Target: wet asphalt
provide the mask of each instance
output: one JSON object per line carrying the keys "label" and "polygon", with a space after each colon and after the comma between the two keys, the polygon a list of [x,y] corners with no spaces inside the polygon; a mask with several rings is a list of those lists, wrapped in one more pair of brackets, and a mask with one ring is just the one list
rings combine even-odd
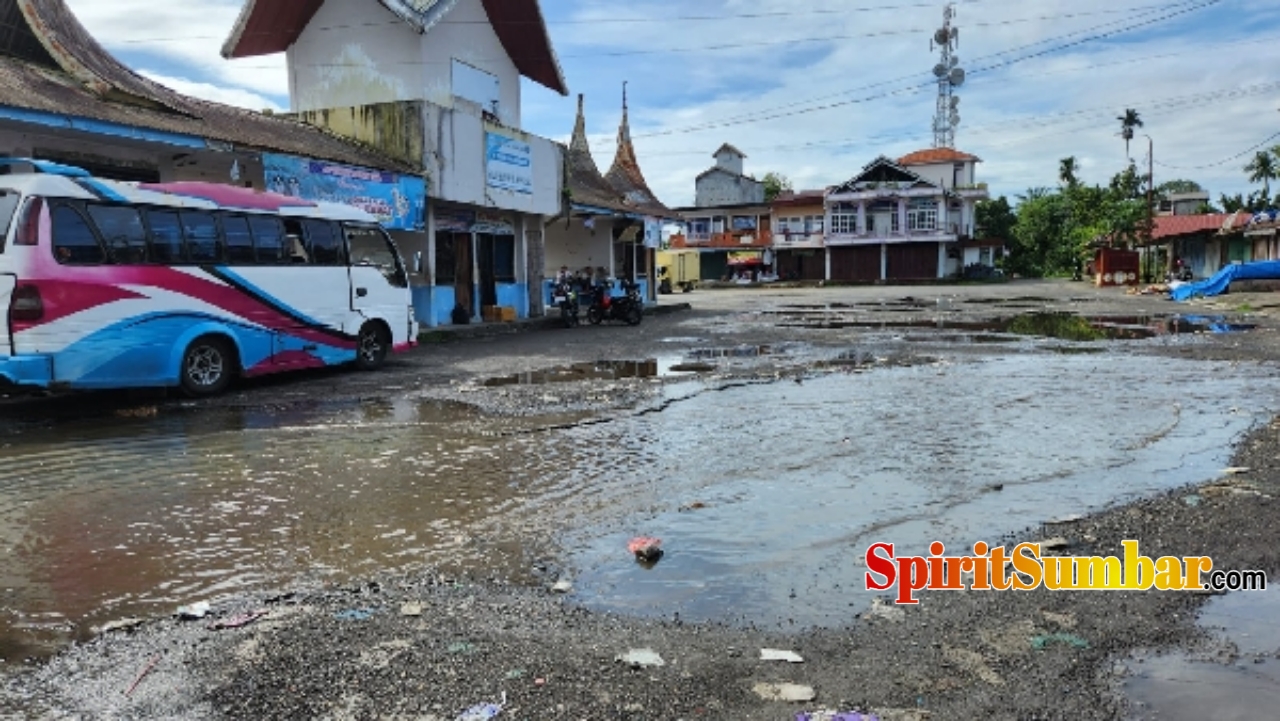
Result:
{"label": "wet asphalt", "polygon": [[[559,578],[562,550],[545,537],[525,539],[523,572],[413,570],[246,594],[221,604],[205,619],[152,618],[129,629],[91,636],[45,661],[5,658],[0,711],[31,718],[360,718],[454,719],[473,704],[506,700],[503,716],[534,719],[787,719],[812,708],[874,711],[882,718],[1144,718],[1145,711],[1122,693],[1141,664],[1129,656],[1175,649],[1203,651],[1224,646],[1195,624],[1196,611],[1210,598],[1204,594],[1140,592],[925,593],[919,607],[876,609],[822,629],[794,632],[587,611],[549,587]],[[475,406],[498,419],[563,413],[568,424],[654,402],[657,384],[638,379],[583,379],[580,393],[548,392],[546,385],[485,385],[483,381],[602,360],[646,360],[668,345],[688,351],[797,343],[837,351],[856,345],[888,367],[930,363],[939,355],[986,357],[1007,352],[1001,344],[973,342],[974,329],[944,327],[962,321],[980,324],[1031,312],[1064,311],[1111,317],[1124,327],[1156,327],[1170,313],[1202,312],[1257,326],[1245,333],[1190,333],[1169,343],[1167,324],[1154,340],[1107,352],[1107,361],[1145,365],[1158,377],[1162,358],[1191,358],[1223,364],[1259,364],[1255,372],[1273,375],[1277,341],[1269,294],[1238,295],[1189,306],[1071,283],[1027,283],[986,286],[694,292],[692,311],[647,319],[641,327],[582,328],[433,343],[371,375],[328,372],[254,382],[218,399],[195,403],[145,393],[4,403],[6,436],[55,431],[68,422],[114,423],[151,417],[211,417],[233,412],[294,413],[350,403],[377,403],[406,394]],[[1138,538],[1146,555],[1211,555],[1217,567],[1277,571],[1275,495],[1280,485],[1280,426],[1264,423],[1247,434],[1233,451],[1232,465],[1250,469],[1225,490],[1182,487],[1061,524],[1028,527],[1004,540],[1065,539],[1073,555],[1117,555],[1122,540]],[[808,367],[769,360],[718,367],[703,379],[720,384],[803,381]],[[816,700],[803,703],[764,700],[755,686],[785,681],[813,688]],[[665,665],[638,669],[615,659],[641,647],[656,651]],[[762,647],[795,650],[804,663],[761,662]],[[237,628],[212,628],[249,610],[267,613]],[[899,335],[934,331],[944,336],[904,346]],[[866,339],[871,317],[890,334]],[[1072,639],[1036,647],[1035,639]],[[817,310],[826,326],[808,323]],[[876,362],[857,371],[875,374]]]}

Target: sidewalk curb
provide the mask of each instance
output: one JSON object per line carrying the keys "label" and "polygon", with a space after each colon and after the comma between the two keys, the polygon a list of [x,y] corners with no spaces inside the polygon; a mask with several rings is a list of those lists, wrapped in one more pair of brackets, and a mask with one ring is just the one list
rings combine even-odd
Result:
{"label": "sidewalk curb", "polygon": [[[434,328],[425,328],[420,331],[418,338],[420,344],[430,344],[517,334],[536,331],[543,331],[564,328],[555,310],[551,310],[551,315],[540,318],[525,319],[506,323],[486,323],[471,325],[453,325]],[[644,307],[645,316],[662,316],[693,309],[689,303],[675,303]]]}

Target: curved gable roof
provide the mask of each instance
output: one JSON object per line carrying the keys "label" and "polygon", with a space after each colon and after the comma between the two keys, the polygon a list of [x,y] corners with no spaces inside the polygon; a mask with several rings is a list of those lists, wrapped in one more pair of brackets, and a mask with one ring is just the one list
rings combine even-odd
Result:
{"label": "curved gable roof", "polygon": [[676,214],[659,201],[650,189],[639,166],[629,128],[628,111],[624,84],[623,112],[618,134],[618,145],[615,158],[606,178],[623,198],[624,202],[635,211],[665,218],[675,218]]}
{"label": "curved gable roof", "polygon": [[627,211],[615,188],[610,184],[600,172],[591,153],[585,129],[585,122],[583,96],[578,94],[578,112],[572,138],[566,153],[567,184],[570,191],[570,202],[621,212]]}
{"label": "curved gable roof", "polygon": [[[497,37],[521,74],[563,95],[568,95],[567,83],[550,39],[538,0],[480,0]],[[299,38],[325,0],[246,0],[222,49],[222,57],[230,59],[272,54],[286,51]],[[377,0],[380,4],[410,25],[419,34],[428,33],[456,4],[458,0]]]}

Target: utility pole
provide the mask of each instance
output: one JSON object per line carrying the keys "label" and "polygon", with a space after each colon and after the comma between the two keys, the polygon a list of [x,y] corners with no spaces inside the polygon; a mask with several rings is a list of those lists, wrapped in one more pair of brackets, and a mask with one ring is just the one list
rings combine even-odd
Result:
{"label": "utility pole", "polygon": [[[1149,166],[1148,170],[1147,205],[1147,222],[1145,231],[1148,250],[1150,252],[1153,240],[1154,224],[1154,165],[1153,142],[1151,136],[1144,134],[1149,143],[1148,162]],[[1166,257],[1166,274],[1173,271],[1173,262],[1172,251]]]}

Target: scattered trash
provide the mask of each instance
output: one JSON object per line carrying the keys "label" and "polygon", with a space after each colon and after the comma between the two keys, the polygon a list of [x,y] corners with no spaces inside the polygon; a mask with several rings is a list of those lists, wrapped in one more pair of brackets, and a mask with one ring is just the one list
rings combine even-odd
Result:
{"label": "scattered trash", "polygon": [[812,687],[788,683],[775,684],[767,683],[757,683],[753,688],[754,692],[764,700],[771,701],[805,702],[814,700],[817,696],[816,692]]}
{"label": "scattered trash", "polygon": [[508,680],[512,680],[522,678],[525,674],[525,669],[516,669],[507,672],[504,677],[504,678]]}
{"label": "scattered trash", "polygon": [[211,630],[219,630],[239,628],[250,624],[262,617],[268,615],[268,611],[264,610],[258,610],[238,615],[224,621],[219,621],[207,626]]}
{"label": "scattered trash", "polygon": [[536,687],[540,687],[544,686],[546,682],[544,678],[538,678],[534,680],[534,684]]}
{"label": "scattered trash", "polygon": [[1037,649],[1043,649],[1052,644],[1057,643],[1068,645],[1080,648],[1088,648],[1089,644],[1086,640],[1074,634],[1066,633],[1054,633],[1056,634],[1039,635],[1031,639],[1032,646]]}
{"label": "scattered trash", "polygon": [[573,588],[572,582],[567,580],[559,580],[552,588],[553,592],[565,594],[572,592]]}
{"label": "scattered trash", "polygon": [[132,694],[146,675],[154,668],[161,658],[161,656],[157,655],[150,660],[126,691],[124,696],[128,697]]}
{"label": "scattered trash", "polygon": [[1051,551],[1064,549],[1070,546],[1070,542],[1065,537],[1055,537],[1043,540],[1038,542],[1043,552],[1044,551]]}
{"label": "scattered trash", "polygon": [[795,721],[879,721],[879,717],[873,714],[866,714],[856,711],[850,711],[844,712],[825,710],[819,710],[811,712],[801,712],[796,715]]}
{"label": "scattered trash", "polygon": [[887,603],[879,598],[874,598],[870,607],[864,615],[865,616],[882,618],[894,622],[900,622],[904,620],[906,613],[904,609],[894,604]]}
{"label": "scattered trash", "polygon": [[342,620],[348,620],[361,621],[368,620],[374,614],[374,610],[370,609],[353,609],[336,613],[335,618]]}
{"label": "scattered trash", "polygon": [[661,539],[650,537],[636,537],[631,540],[628,545],[629,552],[633,553],[638,561],[653,562],[659,559],[664,552],[660,549]]}
{"label": "scattered trash", "polygon": [[1248,472],[1252,469],[1248,467],[1229,467],[1222,470],[1220,474],[1227,475],[1236,475]]}
{"label": "scattered trash", "polygon": [[678,510],[681,512],[685,512],[695,510],[705,509],[707,507],[705,503],[698,501],[682,506]]}
{"label": "scattered trash", "polygon": [[1186,496],[1182,499],[1184,503],[1188,506],[1193,507],[1199,506],[1203,498],[1196,494],[1193,494]]}
{"label": "scattered trash", "polygon": [[450,645],[447,649],[448,652],[454,654],[469,654],[475,652],[475,645],[467,642],[458,642]]}
{"label": "scattered trash", "polygon": [[1204,487],[1200,491],[1201,495],[1206,496],[1237,495],[1246,495],[1269,498],[1249,482],[1237,479],[1218,482]]}
{"label": "scattered trash", "polygon": [[951,647],[946,647],[943,651],[944,658],[962,669],[975,675],[988,684],[996,686],[1004,686],[1004,681],[987,663],[982,654],[970,650]]}
{"label": "scattered trash", "polygon": [[400,611],[400,615],[407,617],[418,617],[422,615],[422,606],[420,603],[412,602],[402,604]]}
{"label": "scattered trash", "polygon": [[96,633],[103,634],[115,631],[131,629],[144,623],[144,619],[130,617],[109,622],[96,629]]}
{"label": "scattered trash", "polygon": [[771,649],[762,649],[760,660],[765,661],[785,661],[791,663],[803,663],[802,657],[792,651]]}
{"label": "scattered trash", "polygon": [[1046,525],[1058,525],[1067,524],[1079,521],[1085,518],[1085,516],[1081,514],[1072,514],[1046,521]]}
{"label": "scattered trash", "polygon": [[649,667],[660,667],[666,664],[659,654],[650,649],[632,649],[625,654],[617,656],[616,660],[628,664],[634,668]]}
{"label": "scattered trash", "polygon": [[1077,622],[1075,614],[1071,613],[1059,613],[1048,611],[1042,611],[1041,614],[1046,620],[1063,628],[1071,629],[1075,627]]}
{"label": "scattered trash", "polygon": [[491,703],[481,704],[471,707],[457,717],[456,721],[487,721],[498,716],[507,702],[506,694],[503,691],[501,703]]}
{"label": "scattered trash", "polygon": [[211,606],[208,602],[203,601],[184,606],[180,606],[177,610],[177,614],[180,618],[187,619],[200,619],[205,617],[211,610]]}

